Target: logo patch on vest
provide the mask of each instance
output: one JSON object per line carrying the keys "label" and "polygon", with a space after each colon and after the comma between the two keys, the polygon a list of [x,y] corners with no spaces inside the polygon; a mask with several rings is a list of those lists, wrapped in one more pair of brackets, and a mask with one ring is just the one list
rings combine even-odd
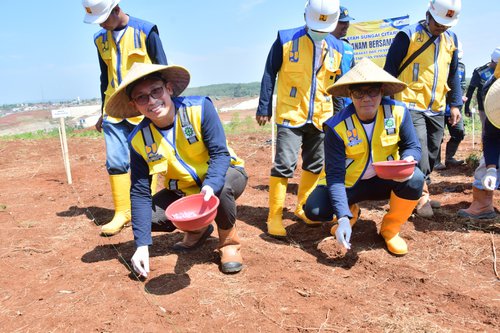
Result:
{"label": "logo patch on vest", "polygon": [[145,147],[147,156],[148,162],[154,162],[163,158],[163,155],[157,153],[158,147],[156,143],[151,144],[153,145],[149,145]]}
{"label": "logo patch on vest", "polygon": [[363,141],[359,139],[356,128],[355,128],[351,130],[347,130],[347,136],[349,141],[348,146],[349,146],[351,147],[359,144]]}
{"label": "logo patch on vest", "polygon": [[187,137],[191,137],[194,133],[194,130],[192,126],[190,125],[183,128],[185,136]]}
{"label": "logo patch on vest", "polygon": [[395,129],[395,121],[393,117],[389,118],[384,119],[384,126],[385,130]]}

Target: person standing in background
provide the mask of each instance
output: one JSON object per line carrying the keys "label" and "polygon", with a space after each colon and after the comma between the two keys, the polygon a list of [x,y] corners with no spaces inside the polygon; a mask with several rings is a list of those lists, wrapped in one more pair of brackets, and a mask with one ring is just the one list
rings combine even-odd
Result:
{"label": "person standing in background", "polygon": [[484,96],[482,92],[483,87],[488,79],[490,79],[494,72],[497,64],[500,58],[500,46],[494,49],[491,55],[491,61],[484,65],[474,69],[466,94],[467,100],[465,104],[464,112],[467,117],[471,117],[470,103],[471,103],[474,92],[477,88],[476,98],[477,100],[478,110],[479,116],[481,120],[482,128],[484,128],[485,117],[484,108]]}
{"label": "person standing in background", "polygon": [[422,149],[422,156],[419,162],[419,166],[426,178],[422,196],[416,208],[416,212],[419,216],[427,218],[434,216],[430,198],[428,186],[431,182],[430,175],[434,167],[443,136],[444,128],[444,116],[446,105],[450,105],[450,125],[454,126],[461,120],[461,114],[459,108],[463,105],[458,70],[458,40],[456,35],[448,29],[458,24],[461,7],[461,0],[431,0],[429,5],[425,20],[403,28],[396,35],[386,57],[385,70],[402,81],[408,84],[408,89],[395,95],[395,99],[404,102],[409,109]]}
{"label": "person standing in background", "polygon": [[277,100],[275,120],[277,127],[276,153],[269,184],[269,213],[267,221],[267,234],[276,237],[286,237],[287,233],[282,223],[282,215],[286,194],[288,179],[292,177],[297,165],[299,149],[302,148],[302,172],[298,190],[295,215],[309,225],[320,225],[305,218],[303,206],[308,195],[316,185],[320,173],[323,167],[324,156],[323,145],[324,134],[322,130],[323,122],[333,115],[334,108],[331,96],[326,92],[326,88],[333,84],[341,71],[340,67],[343,50],[342,42],[333,37],[330,33],[335,29],[339,16],[339,0],[308,0],[305,5],[304,19],[307,25],[287,30],[280,30],[268,56],[262,81],[259,103],[256,113],[256,122],[262,126],[272,119],[272,98],[277,76]]}
{"label": "person standing in background", "polygon": [[[81,0],[86,12],[84,22],[90,24],[98,24],[103,28],[94,35],[94,42],[97,48],[100,68],[100,88],[102,104],[101,108],[102,114],[95,126],[97,131],[104,133],[106,149],[106,167],[109,175],[115,211],[113,219],[101,227],[101,234],[109,236],[118,234],[131,220],[130,188],[131,184],[129,172],[130,164],[128,136],[144,117],[118,118],[109,116],[106,112],[106,105],[109,98],[117,88],[134,63],[150,63],[167,65],[167,61],[156,25],[127,15],[119,6],[120,0]],[[156,188],[153,181],[152,189]]]}
{"label": "person standing in background", "polygon": [[493,75],[485,84],[481,95],[486,96],[484,103],[485,115],[485,121],[482,139],[483,145],[483,156],[480,162],[474,173],[474,180],[472,186],[472,201],[470,205],[467,209],[461,209],[456,213],[460,217],[466,217],[474,219],[491,219],[496,218],[496,214],[493,202],[494,195],[494,191],[499,188],[500,176],[500,79],[500,66],[497,65]]}
{"label": "person standing in background", "polygon": [[[345,38],[347,34],[348,29],[350,25],[350,21],[355,19],[350,16],[347,8],[343,6],[340,6],[340,12],[339,19],[337,25],[335,29],[331,34],[336,38],[343,42],[344,51],[342,55],[341,67],[342,75],[344,75],[355,65],[354,50],[349,41]],[[343,106],[338,109],[341,109],[346,106],[352,102],[349,97],[342,97]]]}
{"label": "person standing in background", "polygon": [[[445,113],[445,126],[447,127],[450,134],[450,138],[446,145],[445,154],[445,164],[441,164],[441,148],[440,146],[434,170],[443,170],[449,167],[458,166],[464,164],[465,160],[455,160],[455,155],[461,142],[463,141],[465,134],[463,119],[462,117],[455,126],[451,126],[450,121],[450,106],[447,105]],[[462,44],[459,40],[458,47],[458,71],[460,80],[460,84],[462,91],[462,95],[465,90],[466,84],[466,71],[465,64],[461,60],[463,56],[463,51]],[[466,102],[466,97],[463,95],[462,101]]]}

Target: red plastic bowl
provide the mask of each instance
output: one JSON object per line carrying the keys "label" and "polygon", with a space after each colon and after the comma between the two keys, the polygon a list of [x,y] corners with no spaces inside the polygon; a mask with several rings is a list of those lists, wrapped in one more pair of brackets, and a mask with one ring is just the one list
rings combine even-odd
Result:
{"label": "red plastic bowl", "polygon": [[409,162],[404,160],[394,160],[392,161],[384,161],[372,163],[373,166],[378,177],[382,179],[392,180],[405,178],[410,176],[414,171],[415,166],[418,162],[414,161]]}
{"label": "red plastic bowl", "polygon": [[210,224],[214,220],[217,213],[217,208],[219,204],[219,198],[213,195],[207,202],[203,200],[205,194],[199,193],[200,194],[190,195],[177,200],[168,206],[165,212],[166,217],[179,229],[183,231],[193,231],[198,230]]}

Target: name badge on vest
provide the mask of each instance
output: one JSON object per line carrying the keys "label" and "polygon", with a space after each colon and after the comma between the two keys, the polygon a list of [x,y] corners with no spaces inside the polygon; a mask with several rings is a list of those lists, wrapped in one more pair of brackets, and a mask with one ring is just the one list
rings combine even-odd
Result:
{"label": "name badge on vest", "polygon": [[348,146],[353,147],[351,146],[355,146],[361,143],[363,141],[359,139],[356,128],[355,128],[351,130],[347,130],[347,136],[349,141]]}
{"label": "name badge on vest", "polygon": [[147,156],[148,162],[154,162],[159,160],[163,158],[163,156],[157,152],[158,148],[156,143],[152,143],[154,144],[148,145],[145,147]]}

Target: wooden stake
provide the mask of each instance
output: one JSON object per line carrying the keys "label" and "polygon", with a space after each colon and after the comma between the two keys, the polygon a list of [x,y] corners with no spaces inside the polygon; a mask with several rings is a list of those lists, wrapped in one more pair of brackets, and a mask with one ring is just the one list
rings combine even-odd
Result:
{"label": "wooden stake", "polygon": [[64,117],[61,117],[60,120],[61,141],[62,147],[64,164],[68,182],[68,184],[72,184],[72,180],[68,150],[68,149],[65,126]]}

